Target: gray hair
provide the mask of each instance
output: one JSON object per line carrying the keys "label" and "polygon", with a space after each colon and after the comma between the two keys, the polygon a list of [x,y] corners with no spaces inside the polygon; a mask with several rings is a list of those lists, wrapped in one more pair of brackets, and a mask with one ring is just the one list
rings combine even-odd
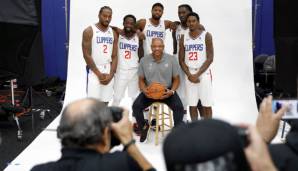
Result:
{"label": "gray hair", "polygon": [[92,98],[85,99],[92,103],[86,105],[88,105],[84,111],[76,111],[77,113],[73,116],[70,109],[71,104],[66,107],[63,111],[61,119],[57,131],[57,136],[61,141],[62,145],[65,147],[84,147],[87,145],[92,145],[100,143],[103,141],[102,136],[105,128],[109,126],[112,121],[112,116],[111,112],[104,103]]}

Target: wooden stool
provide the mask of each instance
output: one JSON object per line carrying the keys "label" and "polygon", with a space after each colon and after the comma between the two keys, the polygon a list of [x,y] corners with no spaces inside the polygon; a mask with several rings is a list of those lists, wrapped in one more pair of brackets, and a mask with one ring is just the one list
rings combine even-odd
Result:
{"label": "wooden stool", "polygon": [[[150,106],[149,111],[149,131],[151,127],[152,128],[155,128],[155,145],[158,145],[159,132],[162,132],[162,136],[164,136],[164,132],[167,131],[169,131],[173,126],[173,118],[172,111],[169,107],[166,113],[165,108],[166,104],[159,102],[155,102]],[[156,118],[156,122],[155,126],[152,126],[151,123],[152,118]],[[167,120],[169,121],[169,125],[164,122]],[[165,126],[169,128],[166,130],[165,131]],[[161,130],[159,129],[161,126]]]}

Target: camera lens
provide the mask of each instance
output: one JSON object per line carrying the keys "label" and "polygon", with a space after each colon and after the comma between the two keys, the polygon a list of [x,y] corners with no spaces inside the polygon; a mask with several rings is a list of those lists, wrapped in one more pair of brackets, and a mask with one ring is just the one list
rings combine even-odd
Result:
{"label": "camera lens", "polygon": [[119,122],[117,121],[121,120],[123,111],[123,109],[119,107],[111,106],[113,107],[109,107],[109,108],[111,111],[113,119],[113,122]]}

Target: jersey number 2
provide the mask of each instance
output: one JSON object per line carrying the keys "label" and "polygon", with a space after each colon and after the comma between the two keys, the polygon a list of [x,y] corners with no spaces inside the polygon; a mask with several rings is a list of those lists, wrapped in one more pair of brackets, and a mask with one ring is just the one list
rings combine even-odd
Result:
{"label": "jersey number 2", "polygon": [[125,56],[124,54],[125,59],[130,59],[131,57],[131,51],[125,51]]}
{"label": "jersey number 2", "polygon": [[189,52],[189,60],[191,61],[198,60],[198,53],[196,52]]}
{"label": "jersey number 2", "polygon": [[103,45],[103,53],[108,53],[107,50],[107,45]]}

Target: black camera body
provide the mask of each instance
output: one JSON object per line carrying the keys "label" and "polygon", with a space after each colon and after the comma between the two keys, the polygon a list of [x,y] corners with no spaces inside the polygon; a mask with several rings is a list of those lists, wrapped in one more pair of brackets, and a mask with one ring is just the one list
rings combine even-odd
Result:
{"label": "black camera body", "polygon": [[[107,108],[110,110],[112,116],[113,122],[118,122],[122,119],[123,115],[123,109],[119,107],[112,106]],[[112,147],[117,146],[121,144],[120,140],[116,137],[115,133],[112,130],[111,135],[111,148],[114,148]]]}
{"label": "black camera body", "polygon": [[241,143],[243,147],[247,147],[249,144],[250,143],[248,137],[248,132],[246,128],[236,127],[238,135],[239,135]]}
{"label": "black camera body", "polygon": [[110,110],[112,114],[113,122],[117,122],[121,120],[123,115],[123,109],[120,107],[110,106],[112,107],[108,107]]}

